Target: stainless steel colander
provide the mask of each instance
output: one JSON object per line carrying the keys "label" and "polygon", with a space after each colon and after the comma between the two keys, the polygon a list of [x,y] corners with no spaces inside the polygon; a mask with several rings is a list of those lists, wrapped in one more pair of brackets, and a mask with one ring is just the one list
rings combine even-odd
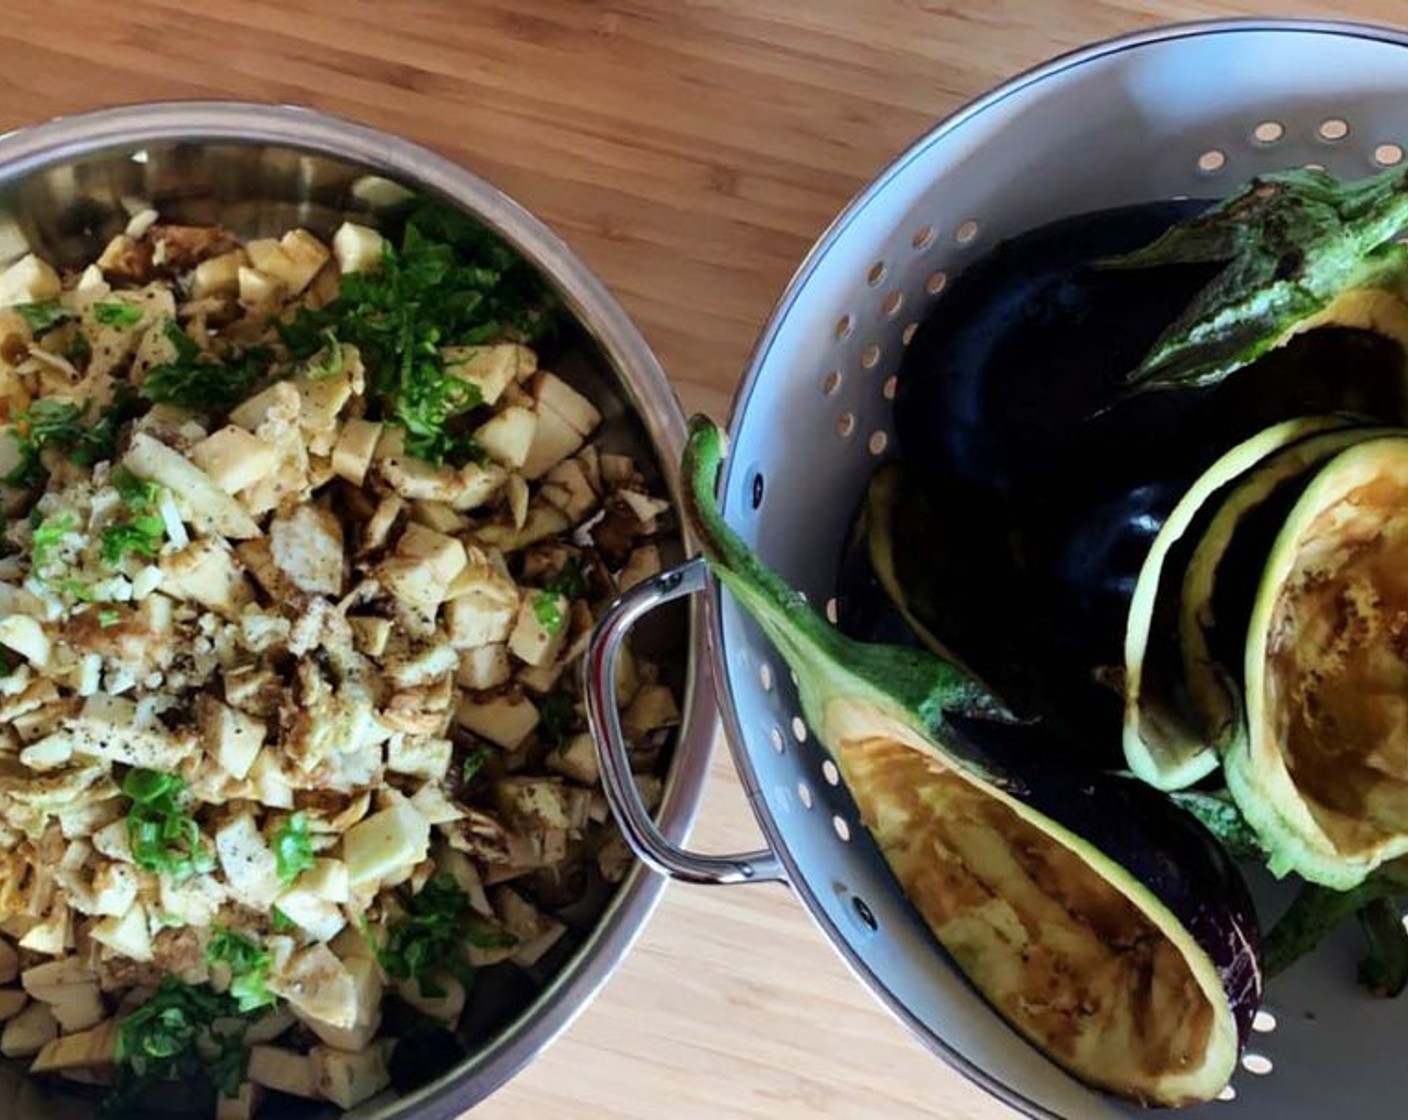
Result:
{"label": "stainless steel colander", "polygon": [[[1213,22],[1163,29],[1094,46],[1025,74],[950,117],[903,154],[851,203],[804,261],[762,334],[735,404],[723,491],[726,518],[766,560],[832,616],[842,540],[872,470],[892,449],[894,376],[913,327],[942,296],[947,282],[994,243],[1052,219],[1101,208],[1179,196],[1212,197],[1259,173],[1313,163],[1350,178],[1404,161],[1408,141],[1408,34],[1340,23]],[[1142,1111],[1084,1089],[1039,1055],[1003,1023],[949,966],[922,921],[901,895],[825,753],[809,739],[787,671],[762,635],[708,579],[697,560],[633,590],[602,623],[592,655],[590,687],[609,793],[633,847],[658,872],[696,882],[788,881],[858,976],[928,1046],[1006,1102],[1034,1117],[1104,1120]],[[706,591],[712,644],[731,748],[771,851],[728,858],[701,857],[672,845],[653,827],[632,786],[609,679],[614,647],[635,620],[665,600]],[[1197,1118],[1396,1120],[1407,1112],[1401,1053],[1408,1034],[1408,1001],[1373,1000],[1355,985],[1353,939],[1328,943],[1313,959],[1273,982],[1242,1067],[1220,1100],[1190,1111]]]}

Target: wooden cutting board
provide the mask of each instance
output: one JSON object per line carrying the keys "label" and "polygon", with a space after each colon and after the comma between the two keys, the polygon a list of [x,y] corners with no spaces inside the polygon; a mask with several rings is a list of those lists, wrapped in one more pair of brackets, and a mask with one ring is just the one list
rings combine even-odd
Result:
{"label": "wooden cutting board", "polygon": [[[1387,22],[1406,17],[1393,0],[1288,5],[1282,0],[998,0],[944,3],[915,0],[745,0],[591,3],[584,0],[258,0],[197,4],[175,0],[4,0],[0,22],[0,129],[112,103],[163,98],[225,96],[309,104],[397,132],[438,149],[492,181],[544,218],[600,273],[641,325],[687,406],[724,416],[751,342],[805,249],[846,200],[931,122],[1016,71],[1085,42],[1165,22],[1233,15],[1303,14]],[[996,1120],[1014,1116],[932,1058],[872,1002],[784,889],[767,886],[724,889],[675,887],[625,966],[566,1036],[513,1083],[475,1111],[487,1120],[691,1120],[901,1117]],[[703,849],[737,850],[757,845],[757,833],[725,755],[719,753],[696,840]]]}

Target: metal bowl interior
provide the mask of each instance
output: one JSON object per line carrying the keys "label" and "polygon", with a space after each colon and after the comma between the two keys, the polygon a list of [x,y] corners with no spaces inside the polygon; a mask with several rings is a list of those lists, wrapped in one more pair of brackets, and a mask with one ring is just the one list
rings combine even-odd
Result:
{"label": "metal bowl interior", "polygon": [[[326,238],[344,218],[391,229],[416,196],[435,196],[471,212],[518,249],[556,289],[575,319],[555,360],[558,371],[589,392],[605,414],[601,443],[652,464],[672,497],[677,497],[676,471],[683,437],[683,418],[661,370],[642,338],[604,287],[546,227],[491,186],[426,149],[348,122],[295,108],[229,103],[191,103],[133,106],[55,121],[0,138],[0,266],[31,250],[67,267],[90,262],[137,208],[155,207],[166,221],[221,224],[242,237],[277,235],[300,225]],[[400,1097],[388,1092],[346,1115],[378,1120],[414,1116],[426,1120],[457,1115],[507,1081],[574,1018],[625,955],[659,898],[665,882],[636,866],[616,892],[602,915],[525,1010],[473,1055],[438,1079]],[[694,817],[717,721],[705,659],[691,657],[700,619],[680,611],[642,636],[677,679],[686,701],[660,813],[662,829],[682,841]],[[31,1081],[20,1063],[0,1061],[0,1114],[10,1120],[89,1120],[98,1097],[69,1083]],[[337,1117],[339,1110],[276,1095],[260,1112],[266,1120]]]}
{"label": "metal bowl interior", "polygon": [[[805,260],[765,327],[735,404],[722,498],[731,524],[790,582],[831,613],[845,534],[873,469],[894,452],[893,381],[911,331],[969,261],[1005,238],[1059,217],[1155,199],[1219,196],[1259,172],[1314,163],[1349,178],[1403,162],[1408,146],[1408,35],[1390,30],[1328,23],[1230,21],[1167,28],[1091,47],[1024,74],[941,123],[901,156],[850,204]],[[1033,1117],[1112,1120],[1143,1112],[1076,1084],[1008,1028],[944,958],[927,927],[903,897],[824,753],[806,734],[795,693],[765,637],[726,596],[717,599],[716,669],[727,690],[725,717],[734,754],[765,833],[818,924],[861,979],[924,1044],[1013,1107]],[[1188,1111],[1189,1117],[1275,1118],[1345,1116],[1384,1120],[1402,1115],[1400,1047],[1408,1003],[1370,999],[1354,984],[1354,939],[1342,937],[1272,984],[1255,1037],[1223,1099]],[[1270,884],[1257,883],[1268,913],[1275,913]]]}

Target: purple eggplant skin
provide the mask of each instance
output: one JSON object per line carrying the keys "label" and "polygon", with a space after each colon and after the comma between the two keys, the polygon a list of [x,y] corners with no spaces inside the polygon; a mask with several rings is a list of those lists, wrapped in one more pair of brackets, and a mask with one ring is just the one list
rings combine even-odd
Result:
{"label": "purple eggplant skin", "polygon": [[1202,824],[1160,792],[1135,779],[1102,772],[1082,771],[1069,765],[1070,749],[1052,740],[1052,733],[1042,725],[1004,723],[951,715],[942,734],[964,756],[983,763],[1003,788],[1062,826],[1113,861],[1154,894],[1189,931],[1217,970],[1236,1022],[1240,1045],[1246,1046],[1264,986],[1260,927],[1248,888],[1235,862]]}
{"label": "purple eggplant skin", "polygon": [[[942,516],[941,535],[949,546],[979,557],[950,596],[955,625],[954,651],[975,667],[1007,659],[1001,640],[983,648],[994,635],[1023,638],[1023,677],[1061,682],[1046,713],[1081,742],[1118,744],[1122,705],[1107,672],[1121,664],[1130,593],[1150,543],[1180,495],[1217,456],[1259,429],[1294,416],[1343,411],[1395,423],[1408,421],[1408,386],[1402,349],[1391,339],[1365,331],[1329,327],[1304,334],[1212,388],[1130,392],[1126,377],[1219,267],[1201,265],[1129,270],[1102,269],[1097,262],[1150,243],[1173,223],[1201,212],[1204,202],[1147,203],[1063,219],[998,244],[951,281],[915,334],[898,370],[895,415],[898,452],[909,477]],[[1023,696],[1003,697],[1022,708]]]}

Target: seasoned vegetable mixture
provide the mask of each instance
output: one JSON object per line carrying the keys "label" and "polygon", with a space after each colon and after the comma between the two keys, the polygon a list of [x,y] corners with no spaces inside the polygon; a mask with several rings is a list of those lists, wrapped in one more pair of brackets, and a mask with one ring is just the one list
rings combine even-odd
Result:
{"label": "seasoned vegetable mixture", "polygon": [[[211,1082],[224,1118],[251,1117],[265,1088],[351,1107],[388,1087],[399,1060],[412,1080],[425,1053],[457,1055],[502,1023],[504,993],[544,979],[628,869],[628,853],[609,820],[580,703],[577,667],[597,605],[660,568],[659,543],[673,516],[636,461],[598,445],[599,408],[538,361],[555,328],[555,305],[530,268],[464,216],[425,207],[393,243],[372,229],[344,223],[327,246],[306,229],[243,244],[221,229],[164,224],[148,209],[85,270],[64,276],[32,254],[0,274],[0,498],[5,513],[0,599],[0,1050],[44,1073],[108,1086],[105,1114],[141,1112],[141,1094],[165,1079]],[[655,665],[627,655],[619,697],[647,802],[679,707]]]}

